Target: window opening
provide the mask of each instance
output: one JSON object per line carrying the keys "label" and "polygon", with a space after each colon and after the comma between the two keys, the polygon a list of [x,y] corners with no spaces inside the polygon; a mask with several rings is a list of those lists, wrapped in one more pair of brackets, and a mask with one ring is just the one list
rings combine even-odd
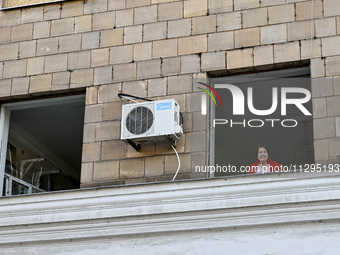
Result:
{"label": "window opening", "polygon": [[[51,191],[74,189],[79,188],[80,184],[81,155],[82,149],[85,101],[84,95],[48,99],[2,105],[2,118],[7,118],[3,123],[3,131],[2,144],[6,143],[6,161],[1,163],[4,180],[2,196],[18,195]],[[8,130],[6,133],[6,125]]]}
{"label": "window opening", "polygon": [[[296,105],[292,104],[282,105],[283,88],[302,88],[311,91],[311,81],[309,68],[292,69],[218,78],[211,79],[215,88],[222,100],[224,107],[211,104],[212,114],[211,124],[215,122],[215,127],[212,127],[212,138],[213,164],[215,167],[214,176],[218,176],[247,174],[246,167],[257,161],[257,147],[264,144],[269,150],[269,158],[284,166],[293,168],[296,165],[310,164],[314,162],[313,131],[313,119],[312,115],[307,115],[299,109]],[[235,103],[236,97],[232,95],[230,90],[223,88],[217,88],[218,84],[228,84],[233,85],[240,89],[244,96],[244,114],[240,114],[241,111],[239,106],[238,110],[239,114],[234,113]],[[277,90],[277,103],[276,110],[270,114],[270,111],[263,115],[258,114],[254,109],[250,110],[251,105],[257,110],[268,110],[275,107],[273,91],[275,87]],[[286,93],[288,99],[298,100],[305,97],[304,93]],[[302,104],[305,109],[312,114],[312,99],[307,102]],[[284,107],[286,110],[286,115],[281,114]],[[249,88],[252,88],[252,95],[249,94]],[[251,98],[252,102],[248,103]]]}

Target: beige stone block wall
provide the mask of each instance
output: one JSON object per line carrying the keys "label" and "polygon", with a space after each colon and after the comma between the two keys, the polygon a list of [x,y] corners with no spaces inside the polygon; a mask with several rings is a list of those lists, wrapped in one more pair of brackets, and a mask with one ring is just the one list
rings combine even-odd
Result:
{"label": "beige stone block wall", "polygon": [[53,20],[51,23],[51,36],[57,36],[61,35],[72,34],[74,30],[74,18],[66,18],[68,19]]}
{"label": "beige stone block wall", "polygon": [[336,26],[337,28],[336,22],[336,18],[334,17],[330,17],[332,18],[319,19],[315,20],[315,24],[316,36],[319,37],[324,37],[329,36],[336,35]]}
{"label": "beige stone block wall", "polygon": [[170,39],[168,40],[154,41],[152,45],[153,46],[152,57],[154,58],[158,58],[162,57],[163,58],[168,57],[172,57],[177,56],[177,40],[175,39]]}
{"label": "beige stone block wall", "polygon": [[206,53],[202,54],[202,71],[208,71],[225,70],[226,66],[226,53],[224,52],[215,52],[213,53]]}
{"label": "beige stone block wall", "polygon": [[36,41],[32,40],[34,41],[26,41],[20,42],[19,47],[19,57],[22,58],[34,57],[36,53]]}
{"label": "beige stone block wall", "polygon": [[137,8],[134,9],[134,23],[135,25],[140,24],[150,23],[157,22],[157,9],[158,9],[157,5],[150,5],[152,6],[148,6]]}
{"label": "beige stone block wall", "polygon": [[113,70],[113,81],[116,82],[127,81],[136,79],[137,70],[136,69],[136,63],[131,63],[129,64],[124,64],[114,65]]}
{"label": "beige stone block wall", "polygon": [[134,44],[133,49],[133,60],[135,61],[148,60],[152,58],[152,42],[145,42],[147,43]]}
{"label": "beige stone block wall", "polygon": [[8,44],[0,45],[0,53],[1,51],[0,57],[0,61],[9,60],[13,60],[18,58],[19,52],[19,43],[16,43],[12,44]]}
{"label": "beige stone block wall", "polygon": [[235,10],[250,9],[254,8],[259,7],[259,2],[261,1],[257,0],[241,0],[237,1],[234,1],[234,8]]}
{"label": "beige stone block wall", "polygon": [[123,28],[117,28],[117,29],[101,31],[100,36],[100,47],[104,47],[115,46],[123,45],[124,36],[124,32]]}
{"label": "beige stone block wall", "polygon": [[183,2],[175,2],[173,3],[168,3],[160,4],[158,7],[158,20],[174,20],[181,19],[183,14]]}
{"label": "beige stone block wall", "polygon": [[233,0],[209,0],[208,3],[208,9],[210,14],[220,13],[233,11]]}
{"label": "beige stone block wall", "polygon": [[21,15],[21,23],[29,23],[33,22],[42,21],[43,17],[43,8],[40,6],[35,7],[26,9],[23,9]]}
{"label": "beige stone block wall", "polygon": [[321,40],[319,39],[315,39],[317,40],[302,40],[301,43],[301,59],[307,59],[316,58],[320,58],[321,56]]}
{"label": "beige stone block wall", "polygon": [[175,57],[173,58],[167,58],[162,61],[161,66],[161,74],[164,75],[175,75],[180,74],[180,68],[181,66],[180,57]]}
{"label": "beige stone block wall", "polygon": [[68,54],[68,68],[72,70],[77,69],[87,68],[90,67],[91,55],[91,51],[82,51],[78,52],[73,52]]}
{"label": "beige stone block wall", "polygon": [[34,23],[33,34],[33,39],[36,39],[49,37],[50,33],[50,22],[46,21],[44,22],[42,22]]}
{"label": "beige stone block wall", "polygon": [[3,74],[3,78],[9,78],[20,77],[25,76],[27,63],[27,60],[23,59],[25,60],[14,60],[16,61],[5,62],[4,67]]}
{"label": "beige stone block wall", "polygon": [[266,25],[268,22],[268,14],[267,8],[257,8],[259,9],[254,9],[242,11],[242,18],[243,28],[256,27]]}
{"label": "beige stone block wall", "polygon": [[33,35],[32,33],[33,29],[33,24],[31,23],[29,24],[24,24],[16,26],[15,26],[12,28],[11,39],[12,42],[23,41],[32,39]]}
{"label": "beige stone block wall", "polygon": [[276,25],[264,26],[260,28],[261,40],[261,44],[270,44],[275,43],[286,42],[287,40],[287,25],[285,24],[278,24],[280,25]]}
{"label": "beige stone block wall", "polygon": [[340,36],[333,36],[335,37],[330,37],[322,38],[322,56],[326,57],[329,56],[333,56],[340,55],[340,50],[337,46],[340,42]]}
{"label": "beige stone block wall", "polygon": [[70,87],[73,88],[85,87],[93,85],[93,76],[94,70],[92,69],[78,69],[80,70],[76,70],[71,73],[71,80]]}
{"label": "beige stone block wall", "polygon": [[100,33],[98,32],[88,32],[90,33],[86,33],[82,34],[82,44],[81,49],[83,50],[94,49],[99,47],[100,35]]}
{"label": "beige stone block wall", "polygon": [[101,49],[93,50],[91,52],[91,67],[104,66],[108,65],[109,61],[109,53],[111,51],[107,48],[103,49]]}
{"label": "beige stone block wall", "polygon": [[[21,78],[14,78],[12,81],[11,92],[11,96],[27,95],[29,88],[29,83],[30,81],[28,77],[25,77]],[[0,86],[6,88],[6,84],[7,83],[8,84],[7,86],[10,86],[10,80],[3,80],[5,83]]]}
{"label": "beige stone block wall", "polygon": [[116,12],[105,12],[107,13],[102,13],[94,14],[92,20],[92,29],[95,30],[111,29],[115,27],[116,23]]}
{"label": "beige stone block wall", "polygon": [[217,31],[227,31],[231,30],[240,29],[242,25],[242,16],[241,12],[229,12],[231,13],[226,13],[218,14],[217,17]]}
{"label": "beige stone block wall", "polygon": [[11,34],[11,27],[4,27],[0,28],[0,42],[1,44],[8,43],[10,42]]}
{"label": "beige stone block wall", "polygon": [[139,97],[146,97],[147,93],[147,82],[145,81],[133,81],[131,82],[124,82],[123,85],[122,89],[123,93],[132,94]]}
{"label": "beige stone block wall", "polygon": [[75,2],[70,3],[68,7],[67,5],[67,8],[63,8],[61,11],[61,18],[65,18],[70,17],[79,16],[84,14],[84,2],[79,1],[75,1]]}
{"label": "beige stone block wall", "polygon": [[340,12],[338,4],[339,4],[338,1],[326,0],[324,0],[324,16],[327,17],[332,16],[336,16],[340,15]]}
{"label": "beige stone block wall", "polygon": [[227,68],[230,69],[245,68],[254,66],[253,65],[253,49],[249,49],[236,50],[227,52]]}
{"label": "beige stone block wall", "polygon": [[141,26],[134,26],[130,27],[124,28],[124,44],[135,43],[143,42],[142,41],[142,31],[143,27]]}
{"label": "beige stone block wall", "polygon": [[201,16],[206,15],[208,10],[208,2],[205,0],[186,0],[188,1],[184,1],[184,18],[190,17]]}
{"label": "beige stone block wall", "polygon": [[52,86],[52,74],[48,74],[44,75],[32,76],[30,79],[29,93],[36,93],[50,91]]}
{"label": "beige stone block wall", "polygon": [[311,59],[311,78],[316,78],[325,76],[325,63],[324,59],[320,58],[314,58],[316,59]]}
{"label": "beige stone block wall", "polygon": [[200,72],[201,62],[200,55],[196,54],[192,55],[189,55],[181,56],[181,73],[183,74],[192,73],[196,73]]}
{"label": "beige stone block wall", "polygon": [[56,91],[68,89],[70,88],[70,72],[67,71],[65,72],[54,73],[52,77],[52,91]]}
{"label": "beige stone block wall", "polygon": [[143,41],[151,41],[164,39],[166,38],[167,30],[167,22],[156,22],[158,23],[153,23],[144,25],[143,28]]}
{"label": "beige stone block wall", "polygon": [[199,17],[192,18],[192,34],[203,34],[212,33],[216,31],[216,15],[211,15],[207,16]]}
{"label": "beige stone block wall", "polygon": [[213,33],[208,35],[208,51],[215,51],[224,50],[233,49],[234,45],[234,36],[233,32],[223,32],[219,33]]}
{"label": "beige stone block wall", "polygon": [[237,48],[241,48],[246,47],[259,45],[260,43],[260,29],[258,28],[247,28],[249,29],[244,29],[235,31],[235,47]]}
{"label": "beige stone block wall", "polygon": [[55,38],[49,38],[37,40],[37,45],[36,47],[38,56],[56,54],[58,51],[58,38],[54,37]]}
{"label": "beige stone block wall", "polygon": [[98,185],[102,183],[130,183],[171,179],[177,162],[171,147],[166,144],[146,145],[139,154],[120,140],[121,105],[126,102],[117,97],[117,93],[122,92],[155,99],[175,98],[180,104],[185,122],[184,127],[185,133],[177,145],[184,162],[179,178],[190,178],[193,162],[207,163],[208,143],[205,139],[208,128],[200,113],[200,94],[196,88],[196,80],[208,82],[207,73],[235,71],[253,71],[267,68],[272,69],[295,65],[310,60],[311,76],[315,81],[312,86],[315,133],[315,158],[317,162],[333,160],[337,152],[335,138],[340,136],[339,126],[340,64],[340,13],[337,0],[314,0],[313,22],[311,19],[311,0],[134,0],[93,0],[85,1],[75,0],[32,7],[0,11],[0,80],[1,84],[0,99],[29,98],[78,91],[86,92],[86,107],[81,181],[85,186]]}
{"label": "beige stone block wall", "polygon": [[130,26],[134,24],[134,14],[133,9],[128,9],[126,10],[121,10],[116,12],[116,27],[119,27]]}
{"label": "beige stone block wall", "polygon": [[181,38],[178,39],[178,54],[180,55],[184,55],[189,54],[206,52],[207,50],[207,37],[204,35],[199,35],[201,36],[196,36]]}
{"label": "beige stone block wall", "polygon": [[[8,79],[6,80],[1,80],[0,83],[1,87],[0,91],[0,95],[3,97],[7,97],[10,96],[11,92],[11,86],[12,80]],[[17,87],[16,85],[15,87]]]}
{"label": "beige stone block wall", "polygon": [[90,15],[85,15],[83,16],[75,17],[75,33],[78,33],[91,31],[92,25],[92,16]]}
{"label": "beige stone block wall", "polygon": [[111,64],[115,64],[128,63],[132,61],[133,59],[133,46],[131,45],[126,45],[124,46],[112,47],[109,52],[106,52],[106,56],[108,57],[109,55],[110,63]]}
{"label": "beige stone block wall", "polygon": [[291,41],[296,41],[302,39],[309,39],[313,38],[315,33],[314,28],[313,31],[312,35],[311,33],[311,25],[313,25],[310,20],[306,20],[308,21],[302,21],[289,23],[287,24],[288,34],[288,40]]}
{"label": "beige stone block wall", "polygon": [[161,60],[157,60],[144,61],[137,64],[137,80],[142,79],[158,77],[160,76],[161,64]]}
{"label": "beige stone block wall", "polygon": [[107,0],[98,0],[96,1],[92,0],[88,0],[84,5],[84,14],[91,14],[96,13],[103,12],[107,11]]}
{"label": "beige stone block wall", "polygon": [[300,47],[298,42],[294,42],[292,43],[282,44],[274,45],[274,62],[276,63],[293,61],[300,60]]}
{"label": "beige stone block wall", "polygon": [[322,18],[323,6],[323,2],[320,0],[314,0],[313,5],[312,7],[312,1],[309,1],[297,2],[295,6],[296,8],[296,20],[309,20],[311,19],[312,9],[313,7],[313,18],[315,19]]}
{"label": "beige stone block wall", "polygon": [[2,79],[3,75],[3,65],[4,65],[1,61],[0,64],[0,79]]}
{"label": "beige stone block wall", "polygon": [[65,71],[67,70],[67,54],[57,54],[59,55],[54,55],[45,57],[45,68],[44,68],[46,73],[52,73],[56,72]]}
{"label": "beige stone block wall", "polygon": [[117,179],[119,176],[119,162],[117,161],[106,161],[102,162],[98,162],[94,163],[93,175],[93,179],[94,181],[98,181],[112,179]]}
{"label": "beige stone block wall", "polygon": [[161,78],[157,79],[150,79],[148,83],[148,97],[153,97],[162,96],[166,95],[167,91],[167,79],[165,78]]}
{"label": "beige stone block wall", "polygon": [[72,35],[60,37],[59,42],[59,51],[60,53],[64,52],[68,52],[79,51],[81,46],[81,35],[79,34],[74,34],[76,35]]}
{"label": "beige stone block wall", "polygon": [[291,22],[295,20],[295,8],[294,4],[288,4],[284,5],[280,5],[276,6],[268,7],[268,16],[269,24],[275,24],[282,23]]}
{"label": "beige stone block wall", "polygon": [[268,46],[263,46],[255,47],[254,50],[254,66],[256,66],[269,65],[274,63],[274,53],[273,46],[271,45],[266,45]]}

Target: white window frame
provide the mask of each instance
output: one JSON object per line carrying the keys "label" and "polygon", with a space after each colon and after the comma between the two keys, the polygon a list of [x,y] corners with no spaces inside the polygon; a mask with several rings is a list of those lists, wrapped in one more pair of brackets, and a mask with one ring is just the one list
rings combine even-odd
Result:
{"label": "white window frame", "polygon": [[45,192],[45,191],[31,184],[24,181],[9,174],[5,173],[4,174],[4,185],[5,195],[3,196],[12,196],[12,192],[13,182],[16,182],[21,185],[27,188],[28,190],[28,194],[40,192]]}

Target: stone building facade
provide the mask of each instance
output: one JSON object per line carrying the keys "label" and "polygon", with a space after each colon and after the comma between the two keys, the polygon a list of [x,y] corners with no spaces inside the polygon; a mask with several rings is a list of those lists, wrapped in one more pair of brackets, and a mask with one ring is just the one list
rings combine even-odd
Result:
{"label": "stone building facade", "polygon": [[338,159],[339,149],[339,83],[339,42],[340,24],[338,0],[313,1],[313,13],[311,17],[312,1],[279,0],[271,1],[245,0],[240,1],[224,0],[202,0],[182,1],[160,0],[98,0],[94,1],[70,1],[0,11],[0,60],[1,98],[3,102],[19,98],[37,98],[41,95],[65,94],[77,91],[86,91],[86,101],[81,176],[81,187],[87,187],[108,184],[118,184],[169,180],[177,168],[175,154],[167,144],[154,144],[143,146],[141,151],[137,153],[129,146],[120,141],[120,124],[122,100],[116,95],[121,92],[154,99],[175,98],[180,104],[184,119],[184,135],[179,141],[177,147],[183,162],[179,178],[205,177],[192,172],[192,165],[206,164],[208,151],[207,120],[200,113],[200,97],[193,81],[208,81],[208,77],[218,73],[254,71],[298,65],[310,61],[311,75],[313,79],[314,139],[316,162],[331,162]]}
{"label": "stone building facade", "polygon": [[[41,217],[42,222],[24,215],[25,224],[40,225],[52,234],[40,238],[38,251],[46,255],[43,244],[50,242],[55,249],[55,242],[60,242],[57,231],[59,222],[70,222],[79,232],[74,232],[61,224],[66,233],[65,240],[81,240],[74,248],[68,243],[69,250],[64,254],[77,254],[86,238],[96,238],[79,230],[79,224],[90,220],[99,227],[107,218],[114,221],[139,219],[139,210],[131,207],[147,205],[142,211],[141,228],[155,221],[146,216],[177,213],[184,223],[192,220],[197,225],[183,229],[179,226],[140,231],[111,223],[120,230],[116,244],[110,246],[107,238],[114,238],[104,231],[92,232],[106,244],[106,251],[126,251],[128,236],[135,235],[133,245],[146,252],[138,236],[146,233],[149,242],[155,242],[154,235],[161,235],[158,245],[164,248],[169,240],[163,233],[188,233],[194,229],[198,234],[206,234],[209,240],[215,240],[216,246],[224,249],[222,233],[233,236],[232,240],[239,242],[238,233],[227,232],[234,228],[247,228],[247,221],[253,217],[249,212],[243,222],[237,222],[237,214],[228,214],[232,209],[244,214],[256,208],[270,208],[269,213],[275,214],[277,204],[282,215],[279,221],[262,222],[267,226],[290,224],[288,204],[297,209],[300,203],[306,205],[304,212],[324,206],[324,216],[311,215],[307,224],[302,218],[297,219],[297,240],[302,244],[305,240],[300,237],[315,228],[331,235],[340,219],[331,213],[339,209],[330,206],[331,201],[340,201],[337,175],[321,175],[320,184],[325,190],[317,190],[312,174],[304,177],[289,175],[292,185],[275,180],[258,177],[238,177],[225,183],[222,179],[194,180],[208,177],[206,173],[196,173],[193,166],[209,164],[211,151],[209,131],[211,124],[209,118],[201,114],[201,91],[196,88],[196,81],[208,83],[214,77],[306,66],[310,68],[313,111],[314,163],[339,164],[340,146],[340,0],[90,0],[75,0],[22,7],[6,8],[5,0],[0,11],[0,99],[3,104],[80,94],[86,94],[80,181],[80,188],[96,188],[70,192],[1,199],[4,211],[21,217],[20,206],[31,204],[34,216]],[[191,179],[177,185],[168,183],[174,176],[178,163],[174,152],[167,142],[144,144],[138,152],[120,139],[121,119],[121,106],[127,102],[118,97],[118,92],[151,99],[174,98],[179,102],[183,116],[183,134],[176,146],[182,163],[178,179]],[[217,220],[212,227],[214,233],[208,234],[209,228],[199,224],[199,220],[219,211],[224,215],[221,234]],[[251,201],[251,196],[245,198],[239,203],[233,201],[239,197],[235,190],[244,186],[255,192],[262,200]],[[114,197],[128,201],[119,205],[132,211],[116,213],[117,208],[105,207],[104,203],[115,203]],[[183,234],[193,249],[185,254],[198,253],[195,234]],[[66,214],[62,217],[64,200],[74,204],[84,194],[89,204],[65,205]],[[7,254],[16,254],[15,242],[3,239]],[[157,208],[156,202],[164,203],[172,198],[175,208]],[[262,194],[257,182],[263,182],[267,192],[275,190],[272,198]],[[31,253],[35,252],[34,241],[28,237],[23,241]],[[183,207],[179,201],[190,193],[195,199],[188,201],[188,208]],[[3,214],[3,236],[12,231]],[[60,202],[55,212],[47,210],[53,200]],[[118,188],[95,189],[116,184],[129,195],[123,195]],[[248,227],[262,233],[263,238],[269,237],[252,222]],[[230,192],[224,205],[217,196]],[[294,186],[301,196],[288,193],[288,188]],[[313,225],[313,220],[325,221],[326,227]],[[148,200],[154,192],[161,196],[158,201]],[[49,212],[48,216],[41,216],[39,206]],[[282,236],[293,234],[285,225]],[[13,222],[20,230],[24,223],[18,220]],[[204,212],[197,219],[192,216],[196,211]],[[104,216],[95,210],[97,205],[104,210]],[[256,238],[245,230],[244,238]],[[134,203],[134,195],[139,193],[142,198]],[[97,248],[94,240],[88,254]],[[282,252],[291,252],[285,242]],[[177,192],[175,198],[167,197],[170,192]],[[158,184],[133,186],[137,184],[154,182]],[[197,190],[207,188],[206,196]],[[246,189],[240,188],[242,194],[247,195]],[[211,194],[213,201],[204,200]],[[178,240],[182,249],[186,245]],[[236,252],[241,246],[231,248]],[[257,247],[255,241],[249,247]],[[276,234],[272,228],[268,233]],[[79,215],[73,212],[79,209]]]}

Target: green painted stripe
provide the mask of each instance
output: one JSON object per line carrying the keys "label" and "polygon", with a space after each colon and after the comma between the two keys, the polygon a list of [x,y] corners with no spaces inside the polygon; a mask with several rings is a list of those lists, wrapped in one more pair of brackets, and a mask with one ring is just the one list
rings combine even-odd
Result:
{"label": "green painted stripe", "polygon": [[206,93],[210,95],[210,96],[213,100],[215,104],[216,107],[217,105],[216,100],[215,99],[211,93],[207,90],[199,87],[197,87],[197,88],[202,90],[206,92]]}

